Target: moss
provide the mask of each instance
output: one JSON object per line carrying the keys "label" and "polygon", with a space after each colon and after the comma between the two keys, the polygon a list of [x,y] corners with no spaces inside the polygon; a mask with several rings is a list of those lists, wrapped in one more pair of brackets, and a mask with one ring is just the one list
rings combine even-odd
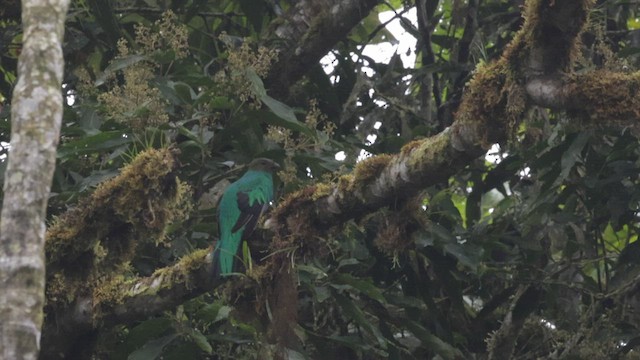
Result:
{"label": "moss", "polygon": [[[440,156],[448,158],[448,152],[444,150],[449,147],[449,138],[446,136],[436,136],[421,140],[414,148],[410,158],[407,161],[407,166],[415,171],[417,167],[432,168],[435,164],[442,163],[441,159],[436,157]],[[428,164],[434,164],[433,166]]]}
{"label": "moss", "polygon": [[401,152],[402,155],[407,155],[410,153],[417,147],[422,143],[422,140],[414,140],[409,142],[402,147],[400,152]]}
{"label": "moss", "polygon": [[353,190],[354,182],[354,176],[351,174],[346,174],[339,177],[337,186],[340,193],[345,193],[349,192]]}
{"label": "moss", "polygon": [[273,213],[275,217],[280,218],[286,217],[287,215],[286,211],[292,209],[296,209],[298,205],[304,202],[314,199],[317,187],[315,186],[310,186],[289,194],[281,200],[276,208]]}
{"label": "moss", "polygon": [[325,15],[327,10],[324,12],[320,12],[314,15],[311,23],[309,27],[300,40],[301,45],[302,44],[310,42],[313,42],[315,38],[322,36],[325,32],[326,25],[327,15]]}
{"label": "moss", "polygon": [[[584,28],[589,11],[593,3],[593,0],[584,0],[573,2],[556,3],[545,0],[527,1],[523,13],[525,20],[522,28],[515,36],[498,61],[478,68],[467,88],[456,116],[457,123],[461,126],[474,127],[467,133],[479,133],[477,144],[486,149],[495,142],[501,142],[506,138],[513,138],[527,108],[527,97],[523,85],[527,74],[531,74],[532,70],[545,73],[569,72],[572,65],[579,56],[580,37],[578,35]],[[549,34],[562,30],[562,35],[548,39]]]}
{"label": "moss", "polygon": [[[100,282],[93,288],[93,304],[108,304],[113,305],[120,304],[127,294],[121,290],[125,284],[134,284],[134,279],[127,280],[124,275],[118,274]],[[94,313],[94,317],[98,318],[101,314],[98,312]]]}
{"label": "moss", "polygon": [[[579,75],[575,75],[570,79],[572,84],[568,91],[571,95],[574,110],[570,111],[570,114],[596,126],[605,123],[617,122],[624,125],[628,120],[637,119],[640,115],[640,73],[616,73],[605,70],[601,70]],[[607,96],[603,96],[606,92]]]}
{"label": "moss", "polygon": [[[106,309],[112,308],[122,304],[124,300],[130,297],[143,294],[149,296],[158,294],[160,290],[171,288],[177,283],[184,283],[188,288],[192,273],[201,268],[205,258],[209,254],[209,249],[200,249],[181,258],[179,262],[173,266],[156,270],[150,278],[143,280],[136,277],[128,277],[121,273],[110,277],[101,279],[93,288],[92,297],[95,311],[93,315],[95,320],[99,319]],[[125,291],[128,287],[129,291]]]}
{"label": "moss", "polygon": [[80,200],[76,206],[54,220],[47,232],[46,245],[48,276],[47,291],[51,305],[56,302],[71,302],[74,296],[96,292],[99,298],[107,297],[110,283],[101,283],[104,276],[119,276],[127,267],[128,262],[134,258],[137,245],[141,241],[153,241],[160,242],[165,238],[167,226],[172,222],[183,218],[190,210],[190,188],[175,178],[174,170],[178,166],[175,149],[150,149],[142,152],[129,164],[123,168],[120,175],[103,183],[90,195]]}
{"label": "moss", "polygon": [[406,232],[406,227],[403,225],[406,219],[400,219],[398,213],[395,215],[388,212],[382,212],[379,217],[380,223],[379,228],[374,239],[374,245],[383,253],[388,256],[393,257],[397,256],[400,253],[404,252],[411,243],[411,239]]}
{"label": "moss", "polygon": [[323,182],[315,185],[315,190],[311,198],[314,202],[315,201],[321,198],[328,196],[333,192],[333,188],[331,184]]}
{"label": "moss", "polygon": [[187,288],[191,287],[190,281],[191,275],[194,271],[200,269],[210,251],[209,249],[200,249],[182,257],[179,261],[177,266],[170,268],[176,270],[169,274],[170,276],[170,280],[169,285],[176,282],[184,281]]}
{"label": "moss", "polygon": [[368,158],[362,161],[357,164],[354,170],[353,181],[356,186],[362,186],[366,184],[377,177],[381,172],[390,162],[394,158],[390,155],[386,154],[382,154],[372,157]]}
{"label": "moss", "polygon": [[[479,135],[479,145],[486,149],[494,143],[501,141],[505,133],[505,129],[511,128],[520,118],[525,109],[523,105],[518,112],[515,107],[522,104],[518,99],[522,99],[519,94],[525,94],[522,90],[516,91],[519,86],[514,78],[507,62],[503,59],[497,62],[480,68],[469,84],[456,115],[457,123],[461,126],[472,126]],[[506,110],[509,103],[510,94],[515,91],[518,96],[512,99],[511,113]]]}

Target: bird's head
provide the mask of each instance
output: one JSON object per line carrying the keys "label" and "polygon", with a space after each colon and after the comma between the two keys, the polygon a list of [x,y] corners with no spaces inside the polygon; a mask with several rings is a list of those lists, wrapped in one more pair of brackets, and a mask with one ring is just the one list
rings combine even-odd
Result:
{"label": "bird's head", "polygon": [[250,170],[263,171],[272,173],[280,169],[280,165],[277,163],[269,159],[265,158],[256,158],[250,163],[249,163],[248,167]]}

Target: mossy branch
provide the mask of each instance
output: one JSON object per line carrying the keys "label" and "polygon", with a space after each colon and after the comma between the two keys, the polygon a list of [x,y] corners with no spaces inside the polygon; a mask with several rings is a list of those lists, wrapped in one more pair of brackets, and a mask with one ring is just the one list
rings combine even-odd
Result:
{"label": "mossy branch", "polygon": [[[561,1],[533,0],[527,2],[524,14],[527,21],[498,61],[479,68],[468,85],[452,126],[439,134],[407,144],[399,154],[378,156],[359,163],[354,172],[355,176],[343,176],[338,182],[319,184],[288,196],[272,214],[277,225],[278,239],[271,247],[275,251],[298,246],[307,246],[314,232],[343,222],[413,197],[420,190],[445,180],[465,167],[468,163],[482,155],[493,143],[503,143],[510,138],[530,106],[535,104],[536,99],[527,96],[527,81],[536,81],[538,75],[566,71],[574,61],[580,32],[584,28],[593,0]],[[595,100],[592,89],[602,89],[602,82],[590,87],[583,75],[580,90],[577,86],[573,92],[577,99]],[[632,94],[630,85],[612,93],[615,98]],[[625,107],[627,117],[636,115],[631,113],[635,107]],[[609,108],[599,99],[603,111]],[[549,39],[553,40],[553,47],[549,48]],[[633,103],[620,100],[624,105]],[[305,242],[297,244],[295,238]]]}
{"label": "mossy branch", "polygon": [[[292,248],[299,257],[307,253],[322,254],[319,238],[332,226],[337,225],[387,206],[398,206],[426,187],[445,181],[484,153],[494,143],[502,143],[511,137],[529,107],[535,103],[535,98],[527,97],[527,82],[539,76],[569,71],[575,59],[580,33],[586,24],[588,12],[593,4],[592,0],[566,1],[529,0],[525,8],[525,24],[498,61],[478,69],[465,91],[453,125],[438,135],[406,144],[399,154],[379,156],[360,162],[351,176],[343,176],[337,182],[318,184],[290,195],[282,201],[272,215],[276,236],[271,245],[273,255],[264,267],[268,270],[262,272],[266,284],[281,283],[277,280],[286,274],[282,269],[290,261],[289,256]],[[295,293],[279,300],[284,303],[295,304],[297,297]],[[286,337],[287,329],[279,329],[280,337]],[[288,314],[288,318],[296,318],[295,314]],[[278,325],[274,323],[272,327],[276,332]]]}
{"label": "mossy branch", "polygon": [[211,262],[206,260],[210,249],[200,249],[184,257],[178,262],[172,266],[156,270],[151,276],[143,278],[127,279],[116,279],[95,291],[93,299],[95,317],[94,322],[106,326],[118,324],[127,324],[144,319],[149,316],[174,307],[211,289],[214,283],[212,276]]}
{"label": "mossy branch", "polygon": [[76,297],[74,303],[50,316],[45,324],[46,348],[51,355],[43,355],[43,358],[59,358],[59,354],[67,354],[72,349],[77,338],[97,331],[101,328],[106,329],[118,324],[130,324],[179,305],[185,301],[201,294],[213,287],[211,263],[206,260],[209,249],[200,249],[185,257],[170,267],[159,269],[148,277],[125,277],[121,275],[113,276],[93,288],[91,294]]}
{"label": "mossy branch", "polygon": [[[62,344],[67,344],[79,334],[77,329],[92,328],[103,315],[99,306],[106,289],[130,273],[127,269],[135,254],[135,250],[141,241],[163,242],[168,224],[183,219],[188,209],[189,189],[176,178],[175,171],[178,165],[176,149],[168,148],[158,150],[150,149],[141,153],[114,178],[103,183],[90,195],[83,199],[73,208],[55,219],[48,229],[46,238],[47,282],[46,288],[47,304],[45,308],[47,319],[43,336],[43,347],[51,346],[64,354],[66,348],[58,348]],[[79,325],[59,330],[56,319],[70,319],[69,324]],[[85,321],[73,320],[83,314],[91,315]]]}

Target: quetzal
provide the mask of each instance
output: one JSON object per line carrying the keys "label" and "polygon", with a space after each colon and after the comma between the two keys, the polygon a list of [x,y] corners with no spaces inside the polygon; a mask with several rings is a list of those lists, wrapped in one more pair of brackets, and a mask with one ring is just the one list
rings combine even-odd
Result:
{"label": "quetzal", "polygon": [[239,246],[243,238],[249,235],[255,227],[258,220],[273,198],[273,172],[279,169],[279,165],[271,160],[264,158],[257,158],[250,163],[247,172],[235,182],[228,186],[221,198],[218,208],[219,239],[213,251],[213,267],[214,277],[228,275],[234,271],[234,264]]}

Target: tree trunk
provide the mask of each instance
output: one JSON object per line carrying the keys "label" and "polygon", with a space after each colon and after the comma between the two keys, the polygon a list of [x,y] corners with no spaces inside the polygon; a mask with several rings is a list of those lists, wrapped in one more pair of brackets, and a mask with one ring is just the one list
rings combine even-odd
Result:
{"label": "tree trunk", "polygon": [[61,91],[64,63],[61,45],[69,0],[22,0],[23,43],[18,68],[19,78],[13,94],[11,147],[4,183],[4,197],[0,221],[0,321],[0,359],[36,359],[38,355],[43,313],[45,281],[44,244],[46,209],[56,158],[56,153],[63,110],[63,100]]}

